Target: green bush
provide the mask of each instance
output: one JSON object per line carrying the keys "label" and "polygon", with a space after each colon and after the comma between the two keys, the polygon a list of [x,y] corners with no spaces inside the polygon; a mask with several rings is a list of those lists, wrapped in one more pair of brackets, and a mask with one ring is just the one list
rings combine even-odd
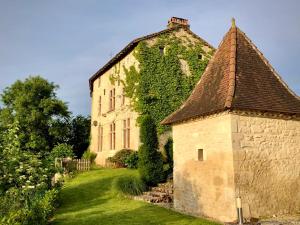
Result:
{"label": "green bush", "polygon": [[119,151],[112,157],[109,157],[107,160],[110,162],[114,163],[116,167],[120,167],[118,168],[124,167],[122,168],[127,167],[126,165],[126,161],[130,156],[133,152],[133,150],[127,149],[123,149]]}
{"label": "green bush", "polygon": [[55,146],[52,150],[50,154],[50,156],[52,159],[59,158],[69,158],[67,157],[73,158],[74,156],[73,150],[71,145],[70,145],[63,143],[61,144],[59,144]]}
{"label": "green bush", "polygon": [[20,190],[13,188],[8,191],[6,195],[2,196],[0,203],[1,207],[0,212],[0,219],[1,225],[39,225],[44,225],[48,224],[48,220],[53,214],[54,210],[57,205],[58,199],[58,189],[54,189],[46,191],[39,191],[32,189],[28,189]]}
{"label": "green bush", "polygon": [[138,168],[141,178],[145,181],[148,186],[154,186],[163,181],[164,177],[163,162],[161,154],[158,150],[158,140],[156,130],[156,126],[154,120],[148,115],[143,117],[141,121],[140,132],[140,139],[142,144],[139,149],[139,155]]}
{"label": "green bush", "polygon": [[125,163],[127,167],[128,168],[133,169],[137,169],[138,167],[138,152],[134,151],[125,159]]}
{"label": "green bush", "polygon": [[89,150],[87,150],[87,152],[86,150],[82,156],[83,159],[87,159],[90,160],[91,164],[94,164],[95,158],[96,160],[97,154],[93,152],[92,152]]}
{"label": "green bush", "polygon": [[170,137],[164,146],[164,151],[166,158],[166,164],[168,165],[164,166],[169,168],[166,170],[167,174],[166,175],[172,174],[173,170],[173,163],[174,165],[173,158],[173,142],[172,138],[171,139]]}
{"label": "green bush", "polygon": [[133,176],[127,175],[128,176],[117,177],[113,182],[113,189],[120,193],[124,194],[125,195],[140,195],[144,192],[147,191],[147,186],[143,180],[138,176],[137,175]]}

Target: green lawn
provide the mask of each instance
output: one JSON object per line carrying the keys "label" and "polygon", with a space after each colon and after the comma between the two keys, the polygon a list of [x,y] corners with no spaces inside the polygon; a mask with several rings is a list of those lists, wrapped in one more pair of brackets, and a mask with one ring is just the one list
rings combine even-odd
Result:
{"label": "green lawn", "polygon": [[139,201],[132,200],[120,197],[119,198],[111,188],[112,181],[117,177],[137,172],[135,171],[124,169],[98,169],[80,174],[73,179],[65,183],[64,187],[62,190],[62,203],[60,207],[56,212],[53,220],[52,225],[67,225],[71,224],[86,225],[145,225],[198,225],[203,224],[212,225],[216,225],[216,223],[188,216],[163,208]]}

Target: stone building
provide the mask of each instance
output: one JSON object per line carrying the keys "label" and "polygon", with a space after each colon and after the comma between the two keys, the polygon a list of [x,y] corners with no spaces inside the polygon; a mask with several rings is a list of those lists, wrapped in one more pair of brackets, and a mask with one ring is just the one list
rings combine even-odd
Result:
{"label": "stone building", "polygon": [[[136,39],[131,42],[91,77],[89,81],[91,95],[92,99],[91,120],[91,139],[90,150],[97,153],[96,164],[105,165],[105,161],[108,157],[112,156],[118,151],[122,149],[130,149],[137,150],[139,146],[139,129],[136,122],[138,115],[130,106],[130,100],[125,96],[123,82],[125,79],[125,73],[124,68],[129,69],[132,65],[139,71],[139,63],[134,54],[139,43],[143,41],[152,46],[157,39],[163,35],[171,35],[176,38],[183,40],[188,40],[194,43],[201,43],[203,52],[208,52],[214,48],[191,31],[187,20],[179,18],[173,17],[168,22],[168,28],[159,32],[155,33]],[[113,83],[111,78],[117,76],[119,80]],[[185,64],[183,60],[183,70],[189,70]]]}
{"label": "stone building", "polygon": [[236,196],[241,197],[244,217],[261,217],[282,214],[300,213],[300,98],[291,91],[253,43],[240,29],[236,27],[233,20],[232,26],[223,39],[198,83],[190,96],[179,109],[166,118],[162,123],[172,125],[174,145],[174,204],[176,209],[190,214],[210,217],[222,221],[232,221],[237,218],[236,207]]}

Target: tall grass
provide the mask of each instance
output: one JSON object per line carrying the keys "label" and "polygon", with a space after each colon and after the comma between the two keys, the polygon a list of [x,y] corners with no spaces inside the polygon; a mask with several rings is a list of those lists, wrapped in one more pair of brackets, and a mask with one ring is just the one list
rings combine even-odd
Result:
{"label": "tall grass", "polygon": [[140,177],[137,175],[124,175],[126,176],[117,177],[113,182],[113,189],[118,193],[120,193],[124,195],[140,195],[144,192],[148,190],[148,188],[144,181],[142,181]]}

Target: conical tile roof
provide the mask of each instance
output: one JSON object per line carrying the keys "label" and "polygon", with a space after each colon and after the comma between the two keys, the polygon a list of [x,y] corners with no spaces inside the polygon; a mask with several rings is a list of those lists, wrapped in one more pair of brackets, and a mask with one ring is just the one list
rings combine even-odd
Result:
{"label": "conical tile roof", "polygon": [[252,110],[293,114],[300,114],[300,98],[291,91],[256,47],[244,33],[240,29],[236,27],[233,20],[233,25],[224,37],[217,50],[208,65],[200,80],[195,87],[192,93],[179,109],[162,121],[162,124],[170,124],[197,117],[211,114],[223,111],[228,109],[247,110]]}

